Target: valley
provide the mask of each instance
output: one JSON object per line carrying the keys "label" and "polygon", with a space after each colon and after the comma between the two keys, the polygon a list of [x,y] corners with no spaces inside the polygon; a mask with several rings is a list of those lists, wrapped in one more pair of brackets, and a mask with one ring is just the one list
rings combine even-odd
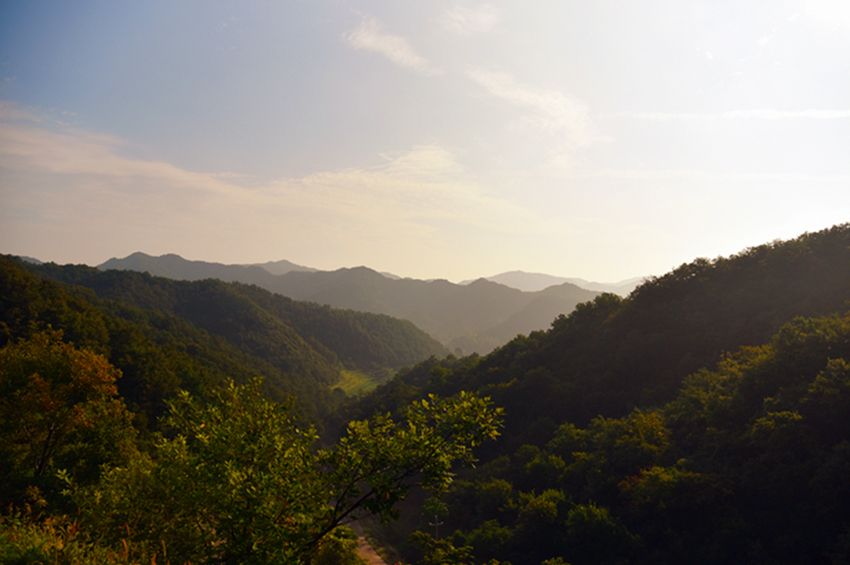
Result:
{"label": "valley", "polygon": [[[443,562],[530,565],[613,563],[752,563],[756,554],[771,562],[839,563],[847,557],[847,475],[850,397],[850,225],[845,224],[787,241],[776,241],[713,260],[697,259],[659,277],[648,278],[626,297],[599,292],[551,320],[547,328],[520,334],[485,355],[453,352],[408,320],[288,298],[251,284],[213,279],[177,280],[134,271],[26,262],[7,256],[0,261],[2,422],[3,504],[24,508],[33,498],[57,519],[79,503],[86,528],[102,528],[118,544],[130,481],[145,480],[145,504],[170,504],[184,512],[219,513],[188,486],[194,480],[223,493],[213,500],[254,500],[258,509],[279,497],[310,502],[297,522],[281,529],[253,510],[243,516],[276,541],[255,555],[287,555],[298,562],[328,563],[357,551],[358,535],[341,527],[356,517],[384,516],[375,537],[409,563]],[[200,541],[206,522],[156,521],[143,505],[133,510],[138,529],[129,533],[139,558],[149,559],[158,542],[185,561],[209,561],[242,549],[245,531],[222,549],[207,549]],[[524,292],[480,279],[457,289],[444,281],[408,281],[443,298],[446,311],[491,310],[493,297]],[[325,277],[297,283],[320,296],[354,281],[394,281],[366,269],[328,273],[295,271],[281,275]],[[28,432],[61,415],[64,431],[54,444]],[[28,539],[17,524],[4,517],[0,530]],[[77,547],[93,560],[100,547],[80,539]],[[26,534],[50,538],[42,523]],[[440,521],[440,539],[432,536],[429,522]],[[541,290],[527,306],[563,285]],[[389,290],[384,305],[396,300]]]}

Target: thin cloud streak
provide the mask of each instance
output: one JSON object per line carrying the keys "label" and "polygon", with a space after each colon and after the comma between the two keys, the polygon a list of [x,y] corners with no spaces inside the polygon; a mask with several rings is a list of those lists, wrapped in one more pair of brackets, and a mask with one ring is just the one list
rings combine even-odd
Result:
{"label": "thin cloud streak", "polygon": [[234,186],[216,179],[214,175],[190,172],[166,163],[134,160],[120,156],[117,152],[126,142],[113,136],[71,129],[59,132],[38,128],[0,124],[0,169],[19,171],[31,171],[72,177],[89,175],[101,178],[108,178],[122,186],[136,179],[164,180],[172,187],[192,188],[203,186],[205,191],[230,197],[239,195]]}
{"label": "thin cloud streak", "polygon": [[822,110],[812,109],[797,111],[790,111],[761,108],[763,109],[741,110],[730,111],[719,113],[680,113],[658,112],[614,112],[597,114],[596,117],[606,119],[627,118],[641,120],[657,121],[743,119],[780,120],[795,119],[830,120],[850,118],[850,110]]}
{"label": "thin cloud streak", "polygon": [[445,30],[460,35],[473,35],[490,32],[497,26],[501,19],[502,11],[488,3],[475,8],[471,8],[461,5],[457,5],[450,8],[445,12],[440,20],[440,26]]}
{"label": "thin cloud streak", "polygon": [[561,177],[566,178],[612,178],[632,180],[652,180],[683,179],[699,181],[724,182],[739,181],[763,181],[787,183],[850,183],[850,175],[816,175],[793,173],[719,173],[696,169],[678,169],[660,170],[638,169],[582,169],[574,168]]}
{"label": "thin cloud streak", "polygon": [[397,65],[406,68],[425,74],[439,74],[439,70],[433,68],[427,59],[417,54],[404,37],[388,34],[383,32],[379,23],[376,18],[367,18],[356,28],[342,37],[354,48],[379,53]]}
{"label": "thin cloud streak", "polygon": [[534,111],[535,115],[526,118],[524,122],[544,131],[565,133],[570,141],[578,146],[591,144],[601,139],[594,131],[587,105],[557,90],[549,90],[517,83],[512,76],[506,73],[480,69],[469,71],[469,77],[483,87],[492,95],[524,108]]}

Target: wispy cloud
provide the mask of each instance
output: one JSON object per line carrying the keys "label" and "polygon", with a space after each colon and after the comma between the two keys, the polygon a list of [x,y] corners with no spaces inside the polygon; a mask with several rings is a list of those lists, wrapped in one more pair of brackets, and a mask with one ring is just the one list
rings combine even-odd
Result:
{"label": "wispy cloud", "polygon": [[659,112],[622,112],[600,113],[595,117],[608,119],[617,118],[627,118],[640,120],[661,121],[690,120],[748,119],[776,120],[797,119],[829,120],[850,118],[850,110],[820,110],[812,109],[796,111],[791,111],[768,109],[752,109],[750,110],[739,110],[716,113],[681,113]]}
{"label": "wispy cloud", "polygon": [[411,69],[424,74],[436,74],[440,70],[433,68],[427,59],[417,54],[404,37],[383,32],[381,26],[375,18],[368,18],[352,31],[347,33],[343,36],[350,45],[356,49],[361,49],[375,52],[381,54],[394,63],[402,67]]}
{"label": "wispy cloud", "polygon": [[834,27],[844,26],[850,28],[850,4],[845,0],[802,0],[801,5],[803,11],[806,15],[821,21]]}
{"label": "wispy cloud", "polygon": [[23,107],[17,104],[4,100],[0,100],[0,120],[14,122],[23,121],[39,123],[46,121],[50,121],[45,113],[33,108]]}
{"label": "wispy cloud", "polygon": [[470,35],[484,33],[492,31],[502,18],[502,11],[489,4],[483,4],[473,8],[461,5],[454,6],[445,11],[439,22],[443,29],[461,35]]}
{"label": "wispy cloud", "polygon": [[825,175],[781,172],[775,173],[749,172],[734,172],[730,173],[716,172],[698,169],[590,169],[572,168],[565,177],[574,178],[612,178],[628,180],[666,180],[681,179],[693,181],[704,181],[714,183],[745,182],[756,181],[807,184],[829,184],[850,183],[850,175]]}
{"label": "wispy cloud", "polygon": [[59,131],[25,125],[0,123],[0,168],[8,171],[37,172],[45,174],[84,178],[88,176],[110,179],[119,187],[140,179],[165,182],[164,187],[196,188],[228,195],[234,195],[233,187],[216,179],[215,175],[189,172],[167,163],[135,160],[121,156],[119,151],[125,142],[117,137],[69,128]]}
{"label": "wispy cloud", "polygon": [[788,119],[815,119],[822,120],[843,119],[850,118],[850,110],[821,110],[811,109],[799,111],[787,111],[768,109],[756,109],[754,110],[734,111],[724,112],[721,116],[722,118],[733,119],[741,118],[748,119],[765,119],[769,120]]}
{"label": "wispy cloud", "polygon": [[[236,174],[191,172],[168,163],[144,161],[121,155],[127,145],[115,137],[77,130],[52,131],[35,124],[0,122],[0,220],[3,243],[38,242],[52,253],[66,253],[93,262],[143,248],[153,252],[178,252],[200,258],[213,241],[223,255],[230,253],[244,257],[247,249],[258,259],[281,256],[297,258],[309,253],[312,261],[350,261],[353,256],[374,264],[383,256],[403,257],[415,272],[417,257],[436,261],[457,243],[460,233],[481,232],[506,239],[544,229],[531,212],[515,202],[489,195],[483,186],[471,179],[451,152],[439,146],[422,146],[388,156],[381,166],[320,172],[300,177],[279,179],[259,186],[242,187]],[[77,247],[80,241],[87,241],[85,250]]]}
{"label": "wispy cloud", "polygon": [[469,71],[469,76],[488,91],[492,95],[503,99],[534,113],[523,118],[522,122],[552,133],[559,132],[565,133],[570,141],[576,145],[586,145],[602,138],[595,133],[587,105],[580,101],[557,90],[550,90],[517,83],[512,76],[506,73],[480,69]]}
{"label": "wispy cloud", "polygon": [[354,220],[398,227],[399,223],[428,224],[434,221],[447,221],[487,230],[520,230],[519,223],[526,226],[534,220],[528,212],[514,203],[488,196],[480,185],[464,178],[463,170],[452,153],[439,146],[418,146],[409,151],[393,156],[385,156],[387,162],[383,165],[371,168],[358,168],[317,173],[298,178],[280,180],[270,184],[265,191],[269,198],[278,199],[287,205],[295,205]]}

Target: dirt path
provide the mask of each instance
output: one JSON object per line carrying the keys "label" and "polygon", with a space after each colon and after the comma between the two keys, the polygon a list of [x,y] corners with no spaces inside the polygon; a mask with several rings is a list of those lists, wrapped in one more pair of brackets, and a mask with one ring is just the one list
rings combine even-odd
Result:
{"label": "dirt path", "polygon": [[349,525],[359,537],[359,546],[358,551],[360,556],[367,560],[369,565],[387,565],[385,561],[375,552],[364,536],[364,533],[361,526],[357,521]]}

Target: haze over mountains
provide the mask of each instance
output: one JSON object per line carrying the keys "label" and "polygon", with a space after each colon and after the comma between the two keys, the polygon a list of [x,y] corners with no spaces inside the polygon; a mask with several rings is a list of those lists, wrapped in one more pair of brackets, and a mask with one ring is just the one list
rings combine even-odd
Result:
{"label": "haze over mountains", "polygon": [[[485,278],[490,281],[499,283],[517,289],[530,292],[542,290],[551,286],[558,285],[568,282],[585,289],[603,292],[610,292],[622,296],[626,296],[642,281],[644,277],[636,277],[613,283],[603,283],[588,281],[584,279],[560,277],[541,273],[529,273],[517,270],[503,273]],[[469,284],[473,280],[465,280],[458,284]]]}
{"label": "haze over mountains", "polygon": [[579,303],[591,300],[602,291],[626,293],[637,284],[638,279],[588,290],[567,279],[547,275],[514,272],[457,284],[442,280],[427,281],[398,278],[364,267],[346,268],[333,271],[320,271],[284,261],[250,265],[233,265],[187,260],[175,254],[153,257],[140,252],[121,259],[113,258],[97,267],[102,270],[116,269],[148,272],[153,275],[183,280],[219,279],[223,281],[251,284],[294,299],[326,304],[333,307],[388,315],[409,320],[453,350],[486,353],[519,335],[547,328],[558,315],[569,313]]}

